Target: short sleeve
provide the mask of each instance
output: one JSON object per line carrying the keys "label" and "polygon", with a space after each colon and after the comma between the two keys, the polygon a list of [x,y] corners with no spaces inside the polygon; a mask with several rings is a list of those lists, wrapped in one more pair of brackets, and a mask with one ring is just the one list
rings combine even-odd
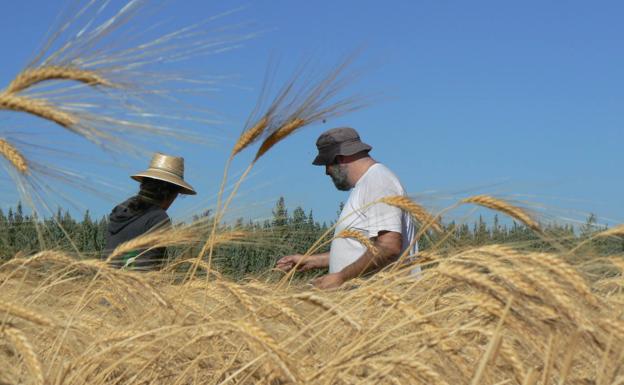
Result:
{"label": "short sleeve", "polygon": [[401,209],[384,203],[374,203],[385,197],[392,196],[403,195],[403,191],[394,188],[393,184],[384,184],[382,180],[368,186],[363,192],[362,197],[361,207],[367,207],[363,212],[363,224],[364,230],[368,233],[368,237],[371,238],[378,236],[380,232],[393,232],[402,233],[402,223],[403,213]]}

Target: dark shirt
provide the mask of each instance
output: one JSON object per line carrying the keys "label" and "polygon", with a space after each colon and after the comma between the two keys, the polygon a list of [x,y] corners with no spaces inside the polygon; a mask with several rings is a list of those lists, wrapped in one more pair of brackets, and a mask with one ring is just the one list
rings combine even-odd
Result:
{"label": "dark shirt", "polygon": [[[109,215],[109,222],[105,238],[107,242],[102,256],[105,260],[117,246],[125,242],[135,238],[151,230],[170,225],[170,220],[165,210],[155,205],[143,201],[135,196],[116,206]],[[136,258],[130,266],[134,269],[139,270],[150,270],[158,268],[164,262],[166,249],[164,247],[147,251],[141,250],[137,250],[115,258],[111,263],[114,267],[123,267],[128,259],[136,256]]]}

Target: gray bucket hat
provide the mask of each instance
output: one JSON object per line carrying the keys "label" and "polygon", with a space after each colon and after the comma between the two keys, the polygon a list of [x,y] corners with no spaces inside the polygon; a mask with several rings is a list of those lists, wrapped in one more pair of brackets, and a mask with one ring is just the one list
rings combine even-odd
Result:
{"label": "gray bucket hat", "polygon": [[355,129],[348,127],[341,127],[328,130],[320,135],[316,142],[316,145],[319,152],[313,162],[314,165],[329,165],[333,163],[336,156],[341,155],[346,156],[355,154],[362,151],[369,151],[373,148],[366,143],[362,142],[359,135]]}

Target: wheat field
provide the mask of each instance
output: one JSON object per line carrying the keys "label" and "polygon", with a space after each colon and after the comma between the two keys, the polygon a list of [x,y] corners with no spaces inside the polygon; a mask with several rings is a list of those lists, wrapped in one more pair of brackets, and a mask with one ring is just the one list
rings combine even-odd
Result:
{"label": "wheat field", "polygon": [[578,268],[567,263],[557,254],[526,252],[498,245],[454,252],[449,255],[426,254],[428,267],[416,278],[402,270],[382,272],[369,279],[356,280],[340,291],[324,292],[309,289],[300,282],[292,285],[255,279],[234,282],[213,274],[184,282],[172,272],[135,273],[110,268],[100,261],[78,260],[59,252],[45,251],[30,257],[13,259],[0,267],[2,327],[0,383],[65,384],[289,384],[621,384],[624,380],[624,340],[622,259],[602,260],[620,274],[590,282]]}
{"label": "wheat field", "polygon": [[[334,291],[318,291],[293,274],[274,272],[235,281],[221,275],[212,265],[215,246],[245,239],[246,233],[222,231],[220,225],[239,188],[255,164],[295,132],[320,121],[354,111],[366,104],[361,98],[341,96],[351,80],[351,56],[312,81],[296,74],[272,96],[264,91],[227,160],[214,215],[209,221],[181,226],[148,235],[119,246],[108,259],[129,250],[167,246],[186,247],[193,251],[159,271],[142,273],[111,268],[105,261],[51,248],[32,255],[19,254],[0,265],[0,384],[447,384],[515,384],[528,385],[567,384],[624,385],[624,260],[622,255],[600,256],[592,251],[590,242],[570,249],[559,240],[543,232],[538,221],[521,208],[489,195],[470,196],[435,214],[406,197],[387,197],[377,203],[393,205],[409,212],[420,227],[419,238],[435,231],[439,243],[417,256],[403,255],[395,264],[370,277],[357,279]],[[55,51],[44,52],[0,92],[0,109],[29,115],[77,135],[101,147],[141,152],[133,137],[189,139],[186,133],[147,121],[127,119],[157,111],[160,105],[147,102],[158,86],[159,92],[167,92],[167,77],[141,69],[142,64],[191,56],[201,51],[221,50],[249,35],[219,40],[208,39],[196,29],[183,29],[134,46],[107,52],[108,37],[139,13],[139,2],[131,1],[98,29],[95,23]],[[447,245],[441,215],[466,204],[497,211],[525,225],[551,247],[539,252],[514,243],[460,249]],[[69,178],[74,172],[45,168],[9,138],[0,137],[0,154],[18,189],[37,211],[45,178]],[[227,175],[232,159],[255,145],[256,151],[247,169],[233,183]],[[346,231],[335,236],[355,238],[371,249],[375,247],[358,233]],[[624,236],[621,226],[596,234],[595,238]],[[77,106],[73,102],[97,93],[91,105]],[[415,263],[423,268],[419,275],[409,274]],[[318,241],[309,252],[328,242],[326,237]]]}

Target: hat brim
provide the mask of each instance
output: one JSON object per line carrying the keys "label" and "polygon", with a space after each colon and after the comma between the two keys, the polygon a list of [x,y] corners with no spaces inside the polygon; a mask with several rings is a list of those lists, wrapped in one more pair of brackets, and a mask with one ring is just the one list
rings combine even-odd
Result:
{"label": "hat brim", "polygon": [[347,156],[353,155],[360,152],[364,151],[368,151],[372,150],[372,147],[364,142],[359,141],[357,142],[341,143],[326,151],[319,151],[319,154],[315,158],[312,163],[313,165],[322,166],[333,164],[336,156],[340,155]]}
{"label": "hat brim", "polygon": [[145,171],[131,176],[131,178],[137,181],[141,182],[145,177],[163,181],[173,184],[179,187],[181,194],[190,195],[196,195],[196,192],[192,186],[174,174],[165,171],[153,169],[149,169]]}

